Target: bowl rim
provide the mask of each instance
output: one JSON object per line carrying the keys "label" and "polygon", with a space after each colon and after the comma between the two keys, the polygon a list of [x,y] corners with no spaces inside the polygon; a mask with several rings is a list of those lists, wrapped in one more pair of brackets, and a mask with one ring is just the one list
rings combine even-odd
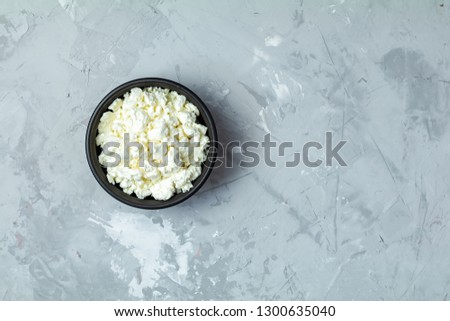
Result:
{"label": "bowl rim", "polygon": [[[168,79],[155,77],[148,77],[144,78],[139,78],[128,81],[112,89],[98,104],[92,113],[86,130],[85,141],[85,151],[88,164],[93,175],[101,187],[110,195],[117,200],[127,205],[138,208],[153,210],[167,208],[181,203],[185,201],[195,194],[203,185],[206,182],[212,171],[217,158],[217,146],[218,142],[216,126],[209,110],[206,105],[193,91],[177,82]],[[193,182],[193,186],[188,192],[176,194],[168,200],[163,201],[152,199],[140,199],[135,196],[126,194],[121,188],[110,183],[107,179],[102,166],[98,160],[97,146],[95,142],[99,120],[106,111],[112,101],[123,96],[123,94],[136,87],[141,88],[154,87],[158,87],[175,91],[185,96],[187,100],[195,105],[199,109],[200,115],[208,129],[208,135],[210,139],[210,146],[208,150],[206,161],[202,163],[202,172]]]}

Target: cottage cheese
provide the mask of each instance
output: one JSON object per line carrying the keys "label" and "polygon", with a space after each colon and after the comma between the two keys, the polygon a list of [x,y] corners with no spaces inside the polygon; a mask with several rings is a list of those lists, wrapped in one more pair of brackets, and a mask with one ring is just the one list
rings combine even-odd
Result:
{"label": "cottage cheese", "polygon": [[[176,193],[187,192],[193,187],[192,182],[201,174],[201,164],[206,158],[206,151],[209,144],[206,127],[196,122],[196,118],[199,114],[198,108],[186,100],[186,97],[174,91],[153,87],[143,89],[134,88],[124,95],[123,99],[116,99],[102,116],[98,128],[97,145],[102,147],[103,151],[99,156],[99,162],[107,168],[107,179],[112,184],[118,184],[126,194],[134,194],[141,199],[150,196],[158,200],[168,200]],[[127,135],[129,138],[128,159],[125,159],[125,143]],[[115,159],[112,153],[121,158],[119,163],[111,166]],[[113,147],[105,143],[116,142]],[[180,147],[179,143],[183,143],[185,147]],[[135,147],[138,142],[142,147]]]}

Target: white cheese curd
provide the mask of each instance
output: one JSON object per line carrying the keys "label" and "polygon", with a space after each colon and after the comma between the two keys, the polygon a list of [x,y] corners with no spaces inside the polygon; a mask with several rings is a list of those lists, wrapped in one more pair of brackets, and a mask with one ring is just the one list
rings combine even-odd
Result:
{"label": "white cheese curd", "polygon": [[[177,193],[186,192],[193,187],[192,182],[201,174],[201,163],[206,160],[206,152],[210,141],[207,135],[207,127],[195,122],[199,113],[198,108],[186,100],[186,97],[170,90],[153,87],[143,89],[134,88],[124,95],[123,99],[116,99],[102,116],[99,123],[96,144],[106,149],[99,156],[99,163],[107,167],[107,179],[112,184],[118,184],[126,194],[135,193],[137,197],[141,199],[150,196],[157,200],[167,200]],[[110,166],[115,159],[111,154],[112,152],[121,157],[118,165]],[[129,137],[128,160],[125,159],[126,133]],[[104,145],[115,141],[117,147]],[[179,147],[179,143],[190,144],[189,148],[185,145]],[[139,143],[142,147],[137,147],[135,143]]]}

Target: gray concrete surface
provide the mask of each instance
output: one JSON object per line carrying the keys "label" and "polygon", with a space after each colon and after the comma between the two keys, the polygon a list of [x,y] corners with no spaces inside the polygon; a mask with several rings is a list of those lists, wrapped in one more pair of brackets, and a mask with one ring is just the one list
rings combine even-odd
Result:
{"label": "gray concrete surface", "polygon": [[[27,300],[187,299],[316,300],[439,300],[446,299],[450,288],[449,163],[450,151],[449,106],[450,88],[450,1],[107,1],[67,0],[15,1],[9,0],[0,2],[0,149],[0,298]],[[155,76],[177,80],[197,92],[211,108],[222,142],[251,140],[260,141],[268,131],[278,142],[293,141],[295,148],[286,154],[287,159],[307,141],[323,142],[327,131],[333,132],[335,138],[349,141],[341,151],[348,166],[286,168],[283,164],[271,169],[263,164],[253,168],[219,168],[198,194],[178,207],[153,212],[134,209],[116,202],[97,185],[85,161],[84,136],[88,119],[99,100],[112,88],[132,78]],[[235,165],[242,157],[239,151],[234,151]]]}

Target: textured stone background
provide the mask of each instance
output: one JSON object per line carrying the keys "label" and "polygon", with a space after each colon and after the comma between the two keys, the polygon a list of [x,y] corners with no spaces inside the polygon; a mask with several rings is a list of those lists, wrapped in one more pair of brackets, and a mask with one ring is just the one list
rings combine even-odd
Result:
{"label": "textured stone background", "polygon": [[[147,299],[318,299],[411,300],[446,299],[450,288],[449,162],[450,152],[449,104],[450,92],[450,1],[170,1],[6,0],[0,2],[0,160],[0,298],[36,300]],[[222,143],[234,140],[261,140],[268,130],[279,141],[293,141],[298,151],[307,140],[324,141],[326,130],[349,142],[342,151],[348,167],[291,168],[259,166],[253,169],[219,168],[198,194],[180,206],[160,211],[143,211],[120,204],[105,193],[95,181],[85,161],[84,136],[88,119],[99,100],[111,89],[127,80],[147,76],[159,76],[179,81],[197,92],[209,105],[217,123]],[[242,156],[237,150],[234,154],[236,164]]]}

